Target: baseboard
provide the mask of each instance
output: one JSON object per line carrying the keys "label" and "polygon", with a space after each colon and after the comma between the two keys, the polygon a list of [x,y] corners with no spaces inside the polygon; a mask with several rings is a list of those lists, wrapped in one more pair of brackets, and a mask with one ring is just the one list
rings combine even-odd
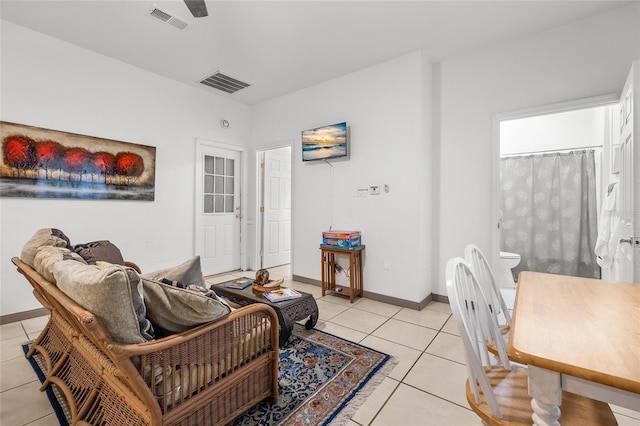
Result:
{"label": "baseboard", "polygon": [[40,308],[32,310],[26,311],[11,314],[0,316],[0,325],[2,325],[10,323],[29,319],[44,316],[50,314],[50,311],[44,308]]}
{"label": "baseboard", "polygon": [[319,280],[309,278],[297,275],[292,275],[292,280],[321,287],[321,281]]}
{"label": "baseboard", "polygon": [[433,301],[443,303],[449,304],[448,296],[435,294],[432,293],[433,299]]}
{"label": "baseboard", "polygon": [[[371,292],[365,290],[364,295],[366,298],[397,306],[410,308],[416,310],[422,310],[426,305],[432,301],[434,301],[448,304],[448,297],[440,295],[434,294],[433,293],[429,295],[420,302],[416,302],[394,297]],[[321,287],[321,282],[322,281],[297,275],[292,275],[292,280]]]}

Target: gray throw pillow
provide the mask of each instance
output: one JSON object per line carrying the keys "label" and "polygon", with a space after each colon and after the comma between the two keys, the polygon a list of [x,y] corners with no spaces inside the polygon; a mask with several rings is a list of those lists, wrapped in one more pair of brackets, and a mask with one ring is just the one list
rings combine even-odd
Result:
{"label": "gray throw pillow", "polygon": [[54,228],[44,228],[37,231],[27,242],[23,247],[20,258],[24,262],[34,268],[34,261],[38,248],[42,246],[49,246],[71,248],[69,240],[63,232]]}
{"label": "gray throw pillow", "polygon": [[205,284],[201,269],[200,257],[198,256],[188,260],[179,265],[168,268],[161,269],[154,272],[146,273],[142,274],[141,277],[157,281],[164,279],[168,279],[174,281],[178,281],[187,285],[197,285],[201,287],[205,287]]}
{"label": "gray throw pillow", "polygon": [[[131,284],[133,306],[138,323],[141,335],[147,340],[153,340],[155,337],[155,331],[151,322],[147,317],[146,307],[143,294],[143,287],[140,277],[134,269],[130,267],[125,267],[124,269]],[[113,267],[113,264],[101,261],[97,261],[96,266],[101,269]]]}
{"label": "gray throw pillow", "polygon": [[95,315],[112,340],[122,343],[141,343],[147,340],[141,333],[133,301],[133,295],[138,292],[139,281],[133,278],[138,276],[132,269],[119,265],[113,265],[103,268],[93,265],[87,265],[76,262],[63,261],[55,263],[53,267],[53,274],[59,288],[82,307]]}
{"label": "gray throw pillow", "polygon": [[202,293],[165,284],[159,281],[142,276],[142,280],[148,317],[157,328],[173,333],[183,331],[198,325],[221,319],[230,313],[230,307],[215,298],[208,297]]}

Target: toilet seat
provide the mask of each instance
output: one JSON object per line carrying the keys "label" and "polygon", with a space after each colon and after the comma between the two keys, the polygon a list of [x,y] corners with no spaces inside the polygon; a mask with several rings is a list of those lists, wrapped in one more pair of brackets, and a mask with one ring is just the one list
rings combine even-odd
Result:
{"label": "toilet seat", "polygon": [[500,258],[505,259],[516,259],[520,260],[521,258],[521,256],[519,254],[515,253],[500,251]]}
{"label": "toilet seat", "polygon": [[500,268],[499,281],[500,288],[514,289],[516,286],[513,276],[512,268],[516,267],[520,262],[521,258],[520,254],[502,251],[501,250],[499,264]]}

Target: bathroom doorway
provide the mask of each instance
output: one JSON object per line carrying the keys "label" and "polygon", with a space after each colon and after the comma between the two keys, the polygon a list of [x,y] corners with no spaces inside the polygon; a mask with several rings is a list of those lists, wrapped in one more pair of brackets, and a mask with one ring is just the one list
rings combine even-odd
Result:
{"label": "bathroom doorway", "polygon": [[[495,219],[495,227],[492,236],[492,263],[497,277],[505,277],[505,266],[510,262],[514,281],[520,269],[600,278],[600,270],[593,253],[597,234],[597,217],[600,211],[603,194],[609,181],[611,163],[610,150],[616,139],[616,121],[619,116],[618,95],[611,95],[503,114],[494,118],[494,140],[495,158],[493,172],[494,198],[492,215]],[[591,197],[582,204],[572,205],[574,212],[567,208],[566,196],[531,190],[533,186],[558,186],[564,177],[569,181],[578,180],[577,192],[582,195],[582,187],[587,190],[588,183],[579,176],[592,178]],[[590,232],[570,238],[576,238],[575,252],[568,256],[556,256],[566,250],[561,240],[553,240],[552,232],[561,232],[555,215],[574,215],[569,222],[573,226],[581,220],[592,228]],[[536,213],[527,210],[529,206],[545,202],[554,212],[541,210]],[[539,169],[544,162],[556,164],[556,169]],[[521,260],[514,266],[513,254],[518,255]],[[534,180],[535,172],[535,179],[548,177],[548,183]],[[532,233],[534,219],[540,222]],[[574,264],[571,256],[582,260]],[[503,182],[504,175],[508,175],[508,182]],[[591,246],[580,250],[581,244]],[[548,252],[540,255],[541,247]],[[514,185],[523,185],[521,190]]]}

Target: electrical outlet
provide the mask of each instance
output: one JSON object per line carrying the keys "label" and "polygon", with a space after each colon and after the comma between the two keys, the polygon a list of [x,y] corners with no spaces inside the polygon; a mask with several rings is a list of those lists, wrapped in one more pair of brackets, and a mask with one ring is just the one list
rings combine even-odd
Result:
{"label": "electrical outlet", "polygon": [[369,187],[369,194],[372,195],[380,195],[380,187],[376,185],[374,185]]}

